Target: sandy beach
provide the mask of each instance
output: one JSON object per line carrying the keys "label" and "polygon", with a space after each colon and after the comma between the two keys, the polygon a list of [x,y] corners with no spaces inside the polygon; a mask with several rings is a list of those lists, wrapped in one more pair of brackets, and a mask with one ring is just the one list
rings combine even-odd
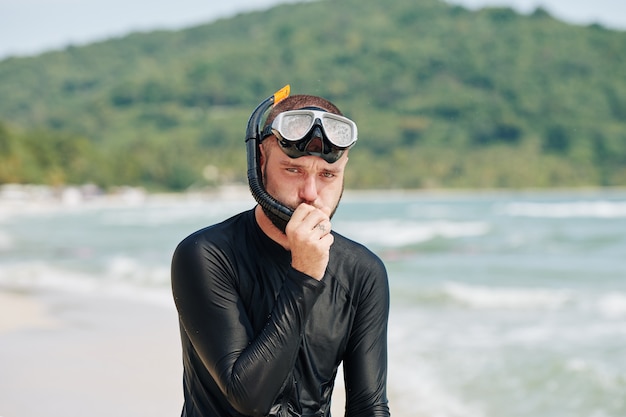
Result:
{"label": "sandy beach", "polygon": [[180,416],[182,399],[180,351],[175,309],[145,303],[79,294],[40,293],[32,294],[4,292],[0,292],[0,408],[1,417],[144,416]]}
{"label": "sandy beach", "polygon": [[[103,296],[51,293],[18,293],[5,291],[0,293],[0,409],[0,417],[75,417],[148,416],[152,417],[179,416],[182,404],[182,371],[177,320],[174,306],[169,307]],[[344,397],[340,379],[333,406],[333,415],[342,415]]]}

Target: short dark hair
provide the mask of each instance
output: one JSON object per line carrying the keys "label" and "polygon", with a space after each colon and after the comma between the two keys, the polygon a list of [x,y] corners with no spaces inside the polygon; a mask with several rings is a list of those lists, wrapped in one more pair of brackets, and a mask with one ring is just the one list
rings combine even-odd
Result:
{"label": "short dark hair", "polygon": [[305,95],[295,95],[287,97],[274,106],[270,112],[265,122],[264,126],[270,125],[277,115],[286,111],[300,109],[307,107],[317,107],[325,110],[328,112],[340,115],[343,115],[341,111],[331,102],[321,97],[310,95]]}

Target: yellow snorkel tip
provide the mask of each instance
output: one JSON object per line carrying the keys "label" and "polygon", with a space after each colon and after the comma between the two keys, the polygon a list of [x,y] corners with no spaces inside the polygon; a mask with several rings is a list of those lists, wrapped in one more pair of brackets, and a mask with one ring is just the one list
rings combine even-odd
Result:
{"label": "yellow snorkel tip", "polygon": [[290,85],[288,84],[282,88],[274,93],[274,105],[278,103],[290,95]]}

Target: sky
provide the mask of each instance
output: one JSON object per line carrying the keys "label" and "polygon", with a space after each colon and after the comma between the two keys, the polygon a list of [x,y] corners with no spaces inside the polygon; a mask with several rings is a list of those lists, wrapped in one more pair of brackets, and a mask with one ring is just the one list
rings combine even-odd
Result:
{"label": "sky", "polygon": [[[51,50],[62,49],[69,45],[79,46],[139,31],[143,32],[160,29],[176,30],[236,15],[241,12],[266,9],[277,4],[295,2],[299,0],[87,0],[0,0],[0,60],[8,57],[34,55]],[[448,3],[461,5],[473,10],[486,6],[508,6],[522,13],[528,13],[541,6],[558,19],[575,24],[599,23],[608,28],[626,31],[626,0],[448,0]]]}

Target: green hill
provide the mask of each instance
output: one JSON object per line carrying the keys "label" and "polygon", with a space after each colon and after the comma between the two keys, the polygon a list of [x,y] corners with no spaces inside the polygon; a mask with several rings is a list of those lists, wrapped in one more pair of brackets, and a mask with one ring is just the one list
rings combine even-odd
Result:
{"label": "green hill", "polygon": [[[314,93],[329,98],[359,124],[360,140],[352,153],[346,187],[355,188],[626,186],[626,32],[608,30],[598,25],[583,27],[564,24],[540,9],[527,16],[506,8],[490,8],[474,12],[436,0],[327,0],[277,6],[267,11],[250,13],[183,30],[142,33],[26,58],[11,58],[0,61],[0,183],[23,182],[56,184],[93,182],[103,186],[126,184],[159,189],[174,189],[231,182],[245,182],[245,148],[243,140],[247,118],[257,103],[285,84],[291,84],[293,93]],[[218,176],[202,178],[206,166],[217,167]]]}

